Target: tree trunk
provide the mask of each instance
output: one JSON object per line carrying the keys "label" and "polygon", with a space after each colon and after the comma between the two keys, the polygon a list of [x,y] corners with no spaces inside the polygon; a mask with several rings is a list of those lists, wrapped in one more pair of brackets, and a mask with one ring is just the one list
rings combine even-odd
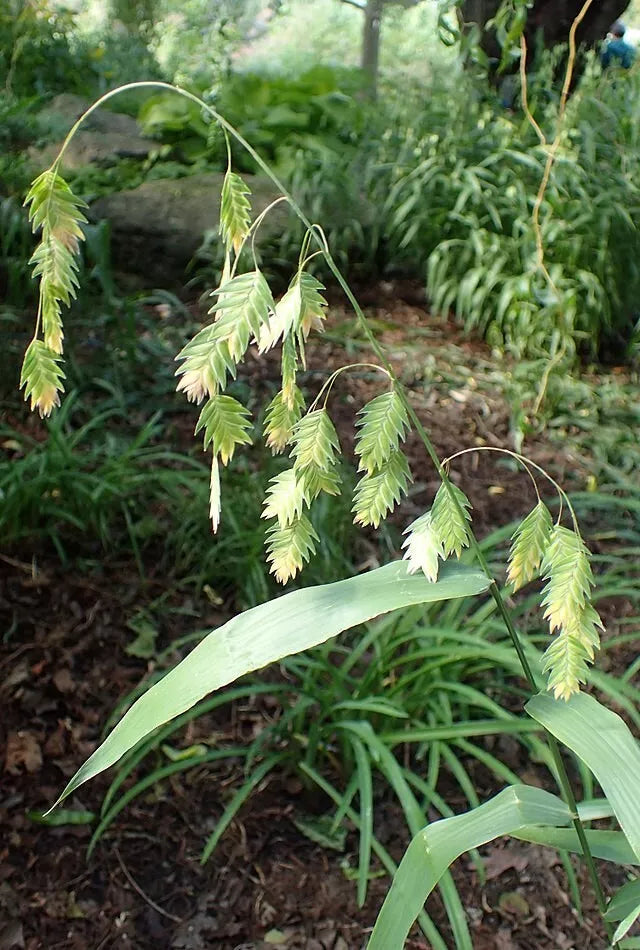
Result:
{"label": "tree trunk", "polygon": [[[536,37],[541,35],[543,44],[547,48],[567,42],[571,25],[584,5],[584,0],[534,0],[533,6],[528,15],[525,36],[530,49],[534,48]],[[605,37],[610,26],[629,7],[629,0],[595,0],[588,11],[577,32],[577,43],[593,46]],[[490,58],[499,58],[500,50],[494,33],[485,29],[487,22],[494,16],[502,0],[463,0],[460,9],[462,20],[469,25],[476,22],[483,30],[482,48]]]}
{"label": "tree trunk", "polygon": [[364,10],[364,19],[362,45],[361,66],[367,78],[368,89],[371,99],[376,98],[379,57],[381,24],[383,8],[385,0],[369,0]]}

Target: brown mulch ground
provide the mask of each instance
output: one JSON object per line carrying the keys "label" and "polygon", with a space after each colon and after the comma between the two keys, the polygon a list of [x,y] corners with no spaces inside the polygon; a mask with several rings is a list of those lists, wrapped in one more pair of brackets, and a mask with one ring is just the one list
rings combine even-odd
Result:
{"label": "brown mulch ground", "polygon": [[[346,878],[340,862],[357,863],[357,836],[350,836],[345,856],[313,846],[294,826],[292,818],[324,803],[307,801],[297,781],[279,776],[251,798],[207,865],[199,865],[200,851],[232,789],[242,781],[241,762],[233,761],[215,770],[193,769],[155,787],[124,811],[87,863],[85,856],[90,827],[42,828],[27,817],[30,810],[46,808],[93,747],[115,703],[145,675],[145,665],[124,653],[131,636],[125,626],[127,594],[132,588],[126,565],[113,565],[98,578],[52,569],[34,578],[23,567],[5,563],[0,605],[18,625],[9,649],[3,649],[0,688],[7,757],[0,779],[0,823],[5,830],[0,845],[0,948],[97,950],[112,947],[240,950],[273,946],[265,937],[290,950],[360,948],[388,887],[385,879],[373,879],[366,907],[357,909],[353,882]],[[454,875],[470,920],[475,948],[536,948],[605,947],[584,880],[585,920],[579,923],[570,905],[565,874],[554,851],[505,840],[485,849],[488,882],[482,887],[469,859],[459,861]],[[259,710],[238,703],[232,716],[225,709],[214,724],[217,737],[238,743],[250,736]],[[392,806],[381,806],[375,827],[380,840],[399,858],[407,834],[402,817]],[[69,805],[76,809],[97,809],[109,780],[102,775],[73,796]],[[445,934],[449,931],[438,895],[427,906]],[[518,752],[506,743],[502,753],[507,761]],[[465,808],[458,794],[449,800],[453,807]],[[426,947],[419,935],[407,946]],[[481,796],[497,790],[478,786]],[[187,745],[200,737],[192,734],[184,740]]]}
{"label": "brown mulch ground", "polygon": [[[292,819],[302,811],[321,811],[327,803],[309,800],[296,779],[282,774],[266,782],[244,807],[206,866],[199,864],[200,851],[230,795],[242,780],[241,762],[231,760],[219,768],[185,771],[148,790],[121,814],[88,862],[84,853],[92,830],[86,825],[44,828],[29,818],[28,811],[45,809],[99,740],[102,727],[118,702],[153,668],[151,663],[128,656],[130,606],[142,607],[156,598],[163,582],[150,564],[144,582],[130,563],[106,558],[101,570],[87,575],[73,565],[65,570],[50,554],[33,565],[29,549],[0,558],[0,609],[4,634],[0,650],[0,828],[0,950],[94,950],[160,947],[169,950],[265,950],[276,945],[289,950],[359,950],[389,885],[384,878],[373,878],[365,908],[356,907],[355,886],[344,868],[357,865],[357,836],[350,835],[345,854],[324,850],[299,833]],[[501,840],[485,849],[487,880],[483,885],[468,858],[458,861],[454,873],[477,950],[599,950],[606,946],[582,872],[578,872],[585,907],[582,921],[571,907],[565,873],[554,851]],[[385,345],[411,389],[415,407],[432,434],[439,453],[447,456],[463,446],[487,444],[512,445],[509,410],[501,399],[472,385],[452,391],[445,379],[424,372],[428,316],[416,302],[390,299],[374,312]],[[481,535],[531,508],[531,489],[526,477],[483,453],[463,458],[455,467],[474,505],[474,523]],[[377,381],[366,373],[344,377],[331,409],[346,451],[351,452],[354,411],[380,390]],[[184,744],[199,741],[198,729],[213,730],[227,741],[241,743],[251,736],[269,709],[241,703],[192,728]],[[416,440],[408,446],[415,482],[403,521],[423,510],[437,483]],[[310,346],[307,382],[311,387],[344,361],[344,340],[329,339]],[[375,826],[380,839],[398,859],[407,841],[402,815],[382,798]],[[527,450],[561,478],[581,477],[574,461],[539,443]],[[111,776],[100,776],[74,795],[68,807],[97,811]],[[488,356],[482,346],[460,340],[451,327],[430,325],[431,331],[456,343],[456,357],[472,365],[476,356]],[[163,645],[194,628],[193,621],[178,612],[185,604],[178,602],[159,635]],[[224,617],[202,596],[191,596],[188,607],[200,627],[216,626]],[[453,947],[441,900],[435,893],[427,907]],[[254,386],[274,378],[274,363],[251,369]],[[497,791],[479,771],[477,778],[480,797]],[[452,785],[450,803],[455,810],[465,806]],[[417,933],[406,946],[424,949],[425,941]],[[612,887],[621,882],[620,875],[608,870],[606,880]],[[501,751],[507,760],[517,754],[507,741]],[[354,343],[352,359],[368,359]]]}

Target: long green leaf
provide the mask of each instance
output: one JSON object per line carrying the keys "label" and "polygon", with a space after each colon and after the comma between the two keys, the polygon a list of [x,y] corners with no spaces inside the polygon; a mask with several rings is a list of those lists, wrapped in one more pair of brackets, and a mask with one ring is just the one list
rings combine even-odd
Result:
{"label": "long green leaf", "polygon": [[[591,852],[597,858],[621,865],[640,865],[640,859],[635,855],[623,833],[618,831],[587,830],[586,833]],[[577,834],[572,828],[524,827],[513,833],[513,836],[521,840],[579,854],[583,853]]]}
{"label": "long green leaf", "polygon": [[528,825],[565,825],[571,820],[568,808],[560,799],[542,790],[523,785],[506,788],[488,802],[466,813],[438,821],[419,832],[413,839],[406,851],[381,910],[368,945],[368,950],[402,950],[408,933],[432,890],[452,862],[462,854],[489,841]]}
{"label": "long green leaf", "polygon": [[620,923],[613,934],[612,941],[613,945],[618,945],[619,943],[640,916],[640,902]]}
{"label": "long green leaf", "polygon": [[611,900],[607,908],[605,915],[606,920],[618,922],[625,919],[634,911],[640,914],[640,877],[629,881],[618,890]]}
{"label": "long green leaf", "polygon": [[541,693],[530,700],[525,707],[527,712],[586,763],[596,777],[624,832],[634,853],[640,858],[640,747],[623,720],[615,713],[603,706],[592,696],[582,693],[573,695],[568,702],[556,700],[548,693]]}
{"label": "long green leaf", "polygon": [[110,766],[141,739],[159,726],[188,709],[208,693],[232,682],[241,676],[285,657],[318,645],[346,630],[381,614],[411,605],[469,596],[485,592],[489,581],[481,571],[459,564],[444,564],[438,581],[432,584],[422,575],[408,575],[405,562],[397,561],[368,573],[332,584],[298,590],[242,613],[211,633],[174,669],[139,698],[105,740],[73,777],[56,803],[61,801],[80,785]]}
{"label": "long green leaf", "polygon": [[358,791],[360,802],[360,816],[359,855],[357,897],[359,908],[365,904],[371,857],[371,844],[373,833],[373,798],[371,764],[363,743],[355,736],[351,736],[350,741],[355,754],[358,782]]}

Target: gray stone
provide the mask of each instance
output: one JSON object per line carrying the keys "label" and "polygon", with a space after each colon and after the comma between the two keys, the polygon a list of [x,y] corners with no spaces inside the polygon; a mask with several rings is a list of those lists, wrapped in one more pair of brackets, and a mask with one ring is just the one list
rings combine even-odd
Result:
{"label": "gray stone", "polygon": [[[63,93],[53,98],[40,113],[40,119],[44,124],[59,125],[69,128],[89,109],[94,101],[69,93]],[[100,108],[95,111],[84,121],[83,126],[85,130],[126,135],[139,135],[140,131],[136,120],[130,116],[115,112],[105,108]]]}
{"label": "gray stone", "polygon": [[[177,180],[159,180],[147,182],[135,189],[102,197],[91,205],[90,216],[92,220],[106,219],[110,222],[112,235],[112,260],[115,271],[143,275],[147,286],[169,286],[183,279],[185,268],[202,242],[205,232],[218,229],[220,194],[223,178],[222,172],[195,175]],[[244,179],[252,192],[251,199],[253,215],[259,214],[277,195],[271,182],[263,177],[246,175]],[[279,205],[266,219],[260,229],[261,240],[282,226],[286,212]]]}
{"label": "gray stone", "polygon": [[[73,171],[91,164],[110,165],[123,158],[133,158],[144,159],[158,145],[138,135],[133,136],[120,133],[106,133],[80,130],[75,134],[64,153],[62,163],[62,171]],[[41,147],[29,149],[29,158],[34,164],[43,169],[51,165],[59,153],[62,142]]]}
{"label": "gray stone", "polygon": [[[101,108],[92,113],[84,122],[80,130],[76,133],[65,151],[62,164],[63,170],[74,170],[93,163],[110,164],[124,157],[145,158],[158,144],[141,136],[137,121],[129,116],[112,112]],[[43,134],[60,140],[40,148],[30,148],[29,157],[36,167],[43,169],[51,165],[59,152],[65,136],[74,124],[92,103],[88,100],[72,94],[61,94],[53,99],[38,116]]]}

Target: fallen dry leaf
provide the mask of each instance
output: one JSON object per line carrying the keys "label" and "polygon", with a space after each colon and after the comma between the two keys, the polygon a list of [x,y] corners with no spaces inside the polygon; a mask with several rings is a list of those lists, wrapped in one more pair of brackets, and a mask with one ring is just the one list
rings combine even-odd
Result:
{"label": "fallen dry leaf", "polygon": [[495,879],[508,870],[514,869],[519,873],[526,868],[529,862],[529,856],[520,849],[505,848],[493,848],[484,860],[484,863],[487,880]]}
{"label": "fallen dry leaf", "polygon": [[42,754],[40,746],[34,734],[28,731],[22,731],[12,732],[8,734],[5,762],[5,770],[13,775],[19,775],[23,766],[29,774],[38,771],[42,765]]}
{"label": "fallen dry leaf", "polygon": [[0,930],[0,950],[19,950],[25,946],[22,922],[17,921],[12,921]]}
{"label": "fallen dry leaf", "polygon": [[72,692],[77,688],[75,683],[73,680],[69,669],[65,668],[60,668],[53,676],[53,681],[57,689],[63,694]]}

